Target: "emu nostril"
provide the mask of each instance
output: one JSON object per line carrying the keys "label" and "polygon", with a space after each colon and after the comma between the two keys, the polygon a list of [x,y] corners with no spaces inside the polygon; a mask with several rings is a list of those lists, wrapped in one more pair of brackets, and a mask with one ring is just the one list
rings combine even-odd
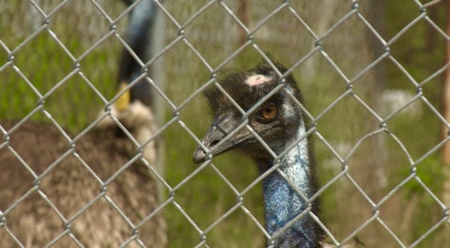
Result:
{"label": "emu nostril", "polygon": [[217,143],[219,143],[220,140],[213,140],[210,144],[209,148],[210,148],[214,147]]}

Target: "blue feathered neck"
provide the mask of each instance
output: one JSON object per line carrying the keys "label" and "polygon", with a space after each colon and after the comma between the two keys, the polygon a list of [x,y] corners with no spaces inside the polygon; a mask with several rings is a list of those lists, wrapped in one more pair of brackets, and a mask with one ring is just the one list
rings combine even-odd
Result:
{"label": "blue feathered neck", "polygon": [[[278,234],[281,229],[292,220],[302,213],[308,206],[307,202],[298,192],[302,192],[305,197],[310,198],[313,194],[313,190],[311,187],[311,179],[310,162],[308,154],[308,142],[306,136],[281,158],[279,169],[291,183],[291,184],[277,171],[272,172],[263,181],[263,189],[265,206],[266,224],[266,229],[270,235]],[[319,238],[315,231],[315,223],[307,212],[283,232],[276,237],[269,241],[268,246],[279,248],[292,247],[317,247]],[[305,134],[305,128],[303,123],[296,135],[295,140]],[[285,149],[293,144],[287,143]],[[294,185],[297,189],[296,191],[291,185]],[[263,167],[267,168],[267,166],[259,166]]]}

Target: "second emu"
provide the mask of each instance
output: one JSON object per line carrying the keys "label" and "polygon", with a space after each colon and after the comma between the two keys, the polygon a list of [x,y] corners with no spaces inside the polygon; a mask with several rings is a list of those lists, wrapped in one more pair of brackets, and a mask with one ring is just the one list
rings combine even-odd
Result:
{"label": "second emu", "polygon": [[[110,112],[142,147],[138,147],[112,119],[107,116],[92,130],[81,136],[59,129],[52,124],[30,121],[0,121],[0,247],[44,247],[48,246],[63,247],[118,247],[127,243],[127,247],[151,247],[162,248],[167,246],[166,224],[161,212],[156,211],[159,206],[155,163],[155,140],[150,140],[156,131],[153,114],[150,108],[151,97],[149,83],[145,80],[140,80],[113,105]],[[144,0],[130,13],[127,42],[142,61],[148,61],[151,47],[148,34],[153,27],[156,11],[152,2]],[[124,48],[119,67],[119,80],[123,83],[132,83],[142,72],[142,68]],[[144,158],[148,163],[142,163]]]}

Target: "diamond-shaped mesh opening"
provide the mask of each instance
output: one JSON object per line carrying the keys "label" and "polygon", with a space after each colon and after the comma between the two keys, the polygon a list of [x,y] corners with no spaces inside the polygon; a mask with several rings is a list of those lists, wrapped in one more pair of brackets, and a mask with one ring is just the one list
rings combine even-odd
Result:
{"label": "diamond-shaped mesh opening", "polygon": [[[378,59],[382,51],[382,46],[381,42],[368,26],[356,15],[350,15],[345,18],[338,26],[334,28],[332,32],[327,34],[322,41],[323,49],[346,76],[350,79],[357,77],[361,72]],[[365,37],[371,42],[368,50],[367,44],[361,44],[358,40],[353,38],[359,36]],[[358,53],[361,57],[356,57],[349,55],[352,53]]]}
{"label": "diamond-shaped mesh opening", "polygon": [[396,239],[399,238],[392,234],[392,230],[386,229],[384,224],[380,218],[375,218],[369,223],[354,236],[353,236],[351,240],[346,244],[355,246],[359,245],[366,246],[375,246],[380,243],[380,239],[383,240],[383,244],[387,247],[399,247],[403,244]]}
{"label": "diamond-shaped mesh opening", "polygon": [[[279,47],[283,40],[289,40],[293,42],[290,45],[294,48],[296,44],[314,44],[315,41],[313,36],[288,8],[283,8],[270,17],[270,19],[266,21],[264,25],[257,29],[253,36],[255,42],[261,49],[277,59],[280,58],[288,58],[288,61],[285,62],[285,66],[290,66],[307,55],[311,52],[311,47],[305,46],[297,47],[294,49],[273,49],[273,47]],[[277,39],[273,39],[273,37],[277,37]]]}
{"label": "diamond-shaped mesh opening", "polygon": [[[79,209],[83,212],[79,215],[72,214],[67,217],[71,220],[70,227],[72,232],[80,241],[85,246],[91,243],[93,239],[97,243],[106,246],[115,245],[119,245],[126,241],[127,238],[132,236],[132,228],[120,214],[110,203],[110,202],[103,198],[95,198],[93,195],[92,200],[93,200],[87,208]],[[108,232],[108,235],[103,235]]]}
{"label": "diamond-shaped mesh opening", "polygon": [[[219,247],[223,245],[222,240],[230,240],[227,245],[230,245],[230,247],[240,247],[244,246],[259,247],[265,245],[264,237],[261,231],[255,223],[253,219],[246,214],[246,212],[238,208],[229,215],[219,223],[208,233],[206,241],[207,244],[212,247]],[[236,230],[236,225],[243,227],[242,230]],[[253,234],[258,233],[256,237],[251,235],[255,235]],[[246,201],[244,199],[244,206]],[[256,212],[250,212],[253,214]]]}
{"label": "diamond-shaped mesh opening", "polygon": [[[412,105],[392,117],[387,123],[388,127],[404,145],[413,158],[414,159],[418,159],[436,146],[440,141],[439,132],[431,139],[424,140],[418,144],[412,141],[417,139],[414,137],[419,137],[428,133],[430,128],[434,128],[438,129],[442,123],[432,110],[420,100],[417,103],[417,108]],[[414,115],[408,113],[409,108],[412,108]],[[423,124],[420,120],[426,120]]]}
{"label": "diamond-shaped mesh opening", "polygon": [[389,32],[388,33],[387,39],[388,39],[392,38],[395,34],[399,33],[404,27],[411,23],[414,19],[418,17],[420,13],[420,8],[414,2],[410,2],[402,4],[401,8],[405,10],[405,11],[406,12],[402,13],[402,18],[397,18],[400,19],[396,22],[392,22],[391,20],[396,17],[398,17],[397,13],[394,14],[393,11],[394,11],[401,6],[397,3],[392,2],[387,4],[390,8],[387,9],[387,15],[386,15],[389,22],[392,23],[388,28]]}
{"label": "diamond-shaped mesh opening", "polygon": [[[22,201],[10,212],[7,213],[5,217],[6,221],[6,225],[13,235],[25,246],[30,247],[39,244],[45,244],[49,243],[59,235],[64,232],[64,222],[54,210],[49,202],[44,199],[42,195],[35,191],[30,194]],[[46,230],[46,232],[39,235],[38,236],[39,230]],[[40,214],[31,214],[34,212],[38,213]]]}
{"label": "diamond-shaped mesh opening", "polygon": [[[316,118],[317,120],[317,129],[324,138],[333,145],[343,144],[342,145],[348,144],[353,147],[361,138],[370,132],[378,129],[379,122],[377,123],[376,118],[352,95],[345,95],[347,96],[337,98],[332,103],[333,107],[324,109]],[[361,119],[367,120],[365,125],[360,125]],[[339,128],[339,132],[336,132],[335,129],[330,129],[331,126]]]}
{"label": "diamond-shaped mesh opening", "polygon": [[185,23],[190,19],[197,13],[201,13],[203,8],[206,6],[210,6],[214,4],[216,4],[209,1],[203,0],[197,4],[193,4],[188,2],[183,2],[185,3],[171,5],[166,3],[162,3],[163,7],[169,14],[171,16],[175,19],[175,22],[181,24],[181,25]]}
{"label": "diamond-shaped mesh opening", "polygon": [[[29,166],[17,152],[16,149],[7,146],[3,146],[0,150],[0,156],[3,162],[7,160],[8,164],[2,164],[1,167],[4,171],[4,175],[8,178],[15,178],[17,183],[17,187],[14,187],[14,191],[7,193],[2,199],[1,206],[1,210],[4,211],[16,202],[21,197],[27,194],[33,188],[35,180]],[[10,186],[6,181],[1,182],[2,189],[6,192]]]}
{"label": "diamond-shaped mesh opening", "polygon": [[[188,23],[183,30],[187,40],[193,47],[213,68],[217,66],[231,54],[238,46],[238,37],[229,35],[220,30],[229,30],[230,33],[236,33],[240,32],[241,28],[237,22],[229,15],[223,7],[218,4],[214,4],[202,12],[193,20]],[[219,53],[210,53],[211,50],[216,50],[221,52]]]}
{"label": "diamond-shaped mesh opening", "polygon": [[[388,1],[386,3],[385,14],[385,22],[390,24],[385,26],[386,40],[390,40],[403,30],[413,23],[414,23],[417,18],[421,18],[425,13],[421,9],[422,6],[417,5],[420,2],[407,2],[399,4],[398,2]],[[445,18],[441,17],[446,16],[445,9],[445,3],[443,2],[422,1],[421,4],[426,5],[426,16],[435,23],[443,30],[445,30]],[[396,12],[400,8],[404,10],[399,17],[399,12]]]}
{"label": "diamond-shaped mesh opening", "polygon": [[[28,1],[22,1],[2,6],[2,14],[0,24],[1,29],[4,30],[8,29],[12,26],[18,27],[15,32],[12,32],[8,35],[2,36],[2,41],[8,46],[13,47],[24,41],[27,37],[32,36],[35,31],[43,24],[43,17],[39,13],[35,7]],[[31,14],[24,16],[26,17],[17,15],[17,11],[22,13],[26,12]]]}
{"label": "diamond-shaped mesh opening", "polygon": [[[327,220],[325,224],[327,228],[340,243],[345,239],[355,230],[371,218],[373,214],[372,211],[373,207],[371,205],[355,186],[348,176],[344,175],[338,179],[323,192],[322,204],[323,212],[323,218]],[[339,225],[344,219],[347,224],[345,227]],[[340,201],[345,201],[347,204],[341,204]],[[358,206],[358,208],[353,209],[351,206]],[[352,211],[348,211],[351,207]]]}
{"label": "diamond-shaped mesh opening", "polygon": [[[9,132],[7,137],[3,136],[8,142],[2,147],[2,151],[7,158],[11,159],[12,164],[8,165],[8,163],[2,164],[2,166],[18,166],[14,168],[22,168],[22,167],[31,169],[34,173],[39,174],[43,173],[50,164],[57,160],[58,157],[62,157],[64,153],[68,150],[69,142],[66,138],[66,134],[60,131],[51,124],[37,124],[31,121],[30,121],[17,125],[15,121],[5,121],[1,123],[4,130]],[[53,142],[58,141],[59,143],[54,146],[45,146],[44,144],[49,141]],[[47,135],[44,136],[38,135],[44,131]],[[33,149],[34,146],[38,146],[40,149]],[[29,143],[33,145],[29,147]],[[24,140],[27,144],[23,142]]]}
{"label": "diamond-shaped mesh opening", "polygon": [[[319,8],[316,3],[298,2],[294,2],[290,4],[317,36],[322,37],[327,31],[331,29],[333,25],[337,23],[349,13],[352,7],[348,4],[341,4],[333,2],[321,1]],[[317,21],[316,16],[320,16],[324,17],[322,21]]]}
{"label": "diamond-shaped mesh opening", "polygon": [[[17,109],[17,112],[24,113],[20,115],[23,116],[32,111],[36,106],[39,100],[38,94],[31,88],[27,82],[29,80],[22,74],[17,72],[13,66],[7,66],[4,70],[0,72],[0,76],[5,79],[4,88],[0,92],[0,98],[6,102],[2,102],[2,109]],[[21,118],[19,114],[12,111],[0,111],[0,117],[7,119],[16,119]]]}
{"label": "diamond-shaped mesh opening", "polygon": [[[446,64],[443,50],[430,50],[430,47],[444,47],[447,42],[446,38],[441,35],[442,30],[437,30],[426,20],[422,19],[409,28],[390,45],[390,53],[407,71],[414,79],[415,81],[419,83],[427,78]],[[414,49],[404,49],[404,44],[409,41],[416,41]],[[387,73],[393,73],[392,70],[398,69],[393,66],[386,67]],[[423,39],[422,33],[425,33],[428,37],[428,39]],[[424,53],[417,53],[418,49],[424,51]]]}
{"label": "diamond-shaped mesh opening", "polygon": [[[47,195],[48,199],[53,202],[57,209],[65,216],[69,216],[73,214],[84,206],[94,197],[96,192],[98,192],[100,187],[98,182],[94,178],[73,155],[61,156],[64,158],[59,161],[51,162],[51,165],[45,169],[45,174],[39,181],[39,188],[43,193]],[[63,180],[68,174],[70,178]]]}
{"label": "diamond-shaped mesh opening", "polygon": [[[384,140],[387,136],[383,133],[366,138],[362,143],[358,143],[357,146],[353,147],[351,151],[348,155],[349,173],[355,181],[370,198],[375,201],[381,198],[381,196],[387,193],[385,189],[389,181],[386,177],[386,157],[387,153],[384,149]],[[367,168],[363,171],[361,167]]]}
{"label": "diamond-shaped mesh opening", "polygon": [[[190,59],[182,59],[169,63],[166,61],[164,61],[164,68],[172,66],[178,69],[176,73],[167,75],[166,82],[175,82],[183,78],[191,78],[194,80],[187,81],[183,84],[179,84],[175,87],[170,84],[165,84],[169,87],[173,87],[171,91],[167,93],[167,97],[174,103],[172,104],[178,105],[184,102],[186,98],[196,91],[196,89],[206,82],[210,77],[211,72],[205,66],[198,58],[192,50],[182,42],[178,42],[167,51],[164,56],[168,56],[167,58],[173,56],[182,54]],[[173,111],[173,109],[169,109],[169,111]]]}
{"label": "diamond-shaped mesh opening", "polygon": [[[354,144],[350,141],[344,142],[335,142],[331,139],[325,141],[324,136],[318,136],[322,142],[318,141],[316,143],[317,153],[322,157],[319,161],[321,168],[319,176],[323,184],[327,183],[333,180],[343,172],[347,172],[352,178],[373,201],[379,200],[383,195],[388,193],[387,186],[396,181],[386,176],[401,168],[408,168],[409,164],[408,157],[403,153],[402,146],[398,144],[396,140],[387,133],[382,130],[376,130],[368,136],[364,137],[363,141]],[[360,168],[366,168],[364,171]]]}
{"label": "diamond-shaped mesh opening", "polygon": [[[99,91],[101,95],[109,100],[108,97],[111,98],[117,89],[117,72],[119,53],[120,43],[118,40],[111,36],[102,41],[99,45],[92,49],[86,54],[82,58],[79,62],[82,75],[79,74],[73,77],[78,81],[76,87],[83,89],[85,94],[91,94],[88,96],[96,100],[100,98],[98,97],[89,92],[87,88],[95,88],[95,90]],[[84,94],[77,94],[76,97],[84,97]],[[96,108],[92,107],[92,110],[96,110],[100,107],[95,105]],[[106,51],[113,51],[113,54],[106,53]]]}
{"label": "diamond-shaped mesh opening", "polygon": [[446,21],[443,17],[447,16],[447,14],[444,7],[446,3],[444,2],[433,2],[435,3],[430,2],[426,3],[425,2],[422,4],[427,4],[426,8],[427,12],[428,19],[436,25],[436,27],[442,30],[445,30],[446,26]]}
{"label": "diamond-shaped mesh opening", "polygon": [[[223,181],[217,174],[217,173],[208,166],[200,171],[196,170],[182,179],[189,179],[177,183],[177,189],[175,192],[175,201],[174,208],[170,206],[167,210],[174,214],[174,216],[168,217],[169,222],[176,216],[184,220],[173,226],[177,231],[178,235],[185,235],[190,238],[184,240],[180,240],[177,242],[187,242],[184,244],[194,246],[202,240],[201,233],[218,218],[227,211],[229,207],[224,207],[224,195],[216,193],[218,192],[222,192],[226,194],[234,194],[229,189],[225,190],[228,186]],[[207,194],[198,194],[188,189],[192,188],[201,188],[207,191]],[[201,208],[203,207],[208,208],[208,211],[200,213],[192,210],[196,208]],[[211,197],[215,199],[211,202]],[[176,240],[173,244],[177,244]],[[169,234],[169,239],[171,238]]]}
{"label": "diamond-shaped mesh opening", "polygon": [[[419,175],[418,179],[413,178],[405,183],[402,183],[402,188],[394,187],[391,197],[384,201],[380,207],[380,217],[386,225],[398,238],[403,244],[408,245],[412,244],[424,235],[429,231],[444,218],[442,207],[435,201],[434,197],[427,193],[426,190],[427,186],[423,187],[423,182],[429,181],[425,175],[423,181]],[[428,216],[427,220],[418,221],[422,216]],[[433,160],[429,160],[423,163],[432,164]],[[418,174],[429,175],[424,173],[420,173]],[[440,190],[434,190],[434,192],[438,192]]]}
{"label": "diamond-shaped mesh opening", "polygon": [[2,229],[0,231],[0,239],[5,242],[9,242],[12,246],[15,246],[20,247],[21,243],[20,242],[16,242],[16,239],[14,235],[10,233],[10,232],[6,226],[5,228],[2,222]]}
{"label": "diamond-shaped mesh opening", "polygon": [[219,68],[217,68],[219,71],[217,75],[219,79],[230,73],[234,72],[238,68],[243,68],[250,69],[254,63],[262,62],[261,55],[259,51],[250,45],[247,45],[242,47],[235,46],[236,51],[233,51],[233,55],[229,55],[227,59],[221,63]]}
{"label": "diamond-shaped mesh opening", "polygon": [[[319,115],[329,107],[336,108],[336,104],[337,102],[339,107],[340,98],[347,94],[348,94],[345,80],[336,71],[320,53],[316,52],[305,60],[301,59],[302,63],[295,68],[294,75],[300,88],[305,103],[304,104],[308,111],[315,117]],[[330,123],[327,121],[321,121],[321,123]],[[339,111],[334,111],[338,113]]]}
{"label": "diamond-shaped mesh opening", "polygon": [[[36,84],[35,87],[40,91],[44,92],[48,90],[70,73],[73,69],[73,61],[63,48],[52,38],[50,32],[42,31],[17,52],[14,56],[14,63],[23,73],[31,81]],[[32,67],[28,66],[28,63],[32,63],[36,66]],[[33,56],[29,56],[29,54],[33,54]],[[42,63],[42,61],[46,61],[46,63]]]}
{"label": "diamond-shaped mesh opening", "polygon": [[[71,1],[69,1],[53,15],[49,20],[49,28],[57,35],[59,40],[76,56],[81,55],[84,51],[86,49],[94,45],[97,41],[101,39],[109,33],[111,24],[107,18],[110,17],[103,15],[91,2],[85,2],[84,6]],[[86,36],[86,41],[81,43],[72,37],[81,35]],[[87,15],[87,18],[79,19],[77,17],[77,13],[82,13]],[[67,24],[63,26],[57,25],[62,22]],[[69,33],[66,31],[68,28],[72,31]]]}
{"label": "diamond-shaped mesh opening", "polygon": [[69,233],[64,233],[63,236],[59,236],[54,239],[50,244],[54,246],[75,247],[74,248],[82,247],[83,245],[73,234]]}
{"label": "diamond-shaped mesh opening", "polygon": [[[99,113],[102,106],[102,102],[97,93],[90,86],[91,81],[86,81],[85,78],[75,73],[73,76],[61,82],[61,84],[51,93],[45,102],[45,108],[53,117],[57,122],[66,127],[70,127],[70,125],[65,123],[88,123],[94,119]],[[67,94],[76,90],[79,94],[74,94],[70,100],[66,100]],[[63,100],[67,103],[61,106],[57,104]],[[78,110],[82,110],[85,114],[80,117]],[[83,103],[83,99],[87,98],[91,101]],[[109,88],[114,88],[110,82]],[[47,92],[43,93],[47,95]]]}
{"label": "diamond-shaped mesh opening", "polygon": [[[211,202],[221,201],[221,204],[217,204],[215,207],[211,207],[210,217],[205,214],[207,213],[199,213],[195,211],[191,211],[194,209],[185,208],[186,205],[192,205],[192,202],[183,202],[179,201],[179,203],[194,220],[198,224],[200,228],[205,229],[235,204],[235,202],[225,202],[224,199],[232,197],[235,194],[227,185],[213,169],[207,166],[186,183],[179,184],[180,188],[177,192],[177,195],[186,195],[188,199],[195,199],[195,204],[199,206],[210,206]],[[205,191],[205,195],[197,195],[187,189],[194,188],[201,188]],[[215,194],[214,191],[218,187],[220,190],[221,194]],[[207,180],[201,180],[201,178],[207,178]]]}
{"label": "diamond-shaped mesh opening", "polygon": [[[166,211],[170,213],[165,216],[167,223],[174,223],[169,226],[171,231],[168,234],[168,239],[171,240],[171,245],[175,246],[184,246],[195,247],[199,243],[201,239],[200,237],[200,233],[191,223],[179,209],[179,205],[176,202],[176,196],[175,199],[175,204],[170,204],[165,207]],[[183,235],[186,239],[178,239],[179,235]]]}

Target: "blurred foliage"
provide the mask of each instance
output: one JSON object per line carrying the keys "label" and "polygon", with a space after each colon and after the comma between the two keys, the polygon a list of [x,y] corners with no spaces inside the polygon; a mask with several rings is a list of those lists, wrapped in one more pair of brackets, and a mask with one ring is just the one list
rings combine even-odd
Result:
{"label": "blurred foliage", "polygon": [[[302,90],[306,106],[319,133],[347,163],[350,172],[327,187],[322,197],[323,218],[337,240],[342,240],[372,216],[374,208],[350,182],[350,176],[376,205],[410,174],[411,159],[415,162],[439,143],[440,121],[429,107],[421,101],[414,103],[387,120],[385,124],[389,131],[361,140],[367,133],[379,129],[380,123],[357,100],[357,96],[384,119],[395,110],[382,97],[385,90],[401,90],[415,96],[417,89],[416,85],[401,71],[403,67],[419,85],[445,64],[444,58],[445,40],[431,25],[422,19],[398,37],[398,33],[423,13],[413,1],[385,1],[361,1],[359,11],[370,22],[386,42],[397,36],[389,48],[389,52],[402,67],[398,67],[391,59],[385,59],[353,83],[353,93],[334,103],[348,88],[347,82],[319,51],[295,68],[294,74]],[[0,49],[0,119],[22,119],[38,106],[41,97],[51,92],[45,100],[44,107],[60,125],[79,132],[92,121],[100,110],[112,97],[116,87],[117,62],[121,44],[113,37],[109,37],[78,62],[66,54],[65,48],[77,59],[110,31],[110,24],[89,1],[69,1],[50,18],[48,26],[51,32],[45,29],[28,42],[24,43],[45,20],[37,14],[31,16],[17,15],[17,10],[28,14],[32,6],[25,1],[11,1],[0,5],[0,40],[7,48],[14,51],[13,58],[4,47]],[[208,67],[215,69],[242,45],[239,41],[240,27],[219,4],[215,3],[193,19],[183,30],[185,38],[166,51],[158,61],[163,64],[164,92],[170,102],[157,95],[159,106],[156,112],[163,112],[161,123],[177,120],[164,131],[166,179],[171,187],[175,187],[200,167],[193,164],[191,156],[198,144],[185,130],[185,126],[200,138],[205,134],[210,122],[203,97],[195,91],[210,80],[211,72]],[[237,209],[219,223],[214,223],[238,202],[237,195],[223,179],[222,174],[240,193],[259,175],[248,159],[232,154],[223,154],[172,193],[167,189],[165,199],[173,193],[176,201],[164,210],[169,227],[170,247],[195,247],[204,237],[209,247],[262,247],[265,237],[244,209]],[[319,44],[286,7],[272,16],[251,36],[255,44],[246,47],[221,68],[248,69],[262,59],[255,47],[291,67]],[[379,207],[381,218],[405,245],[413,243],[442,218],[442,209],[415,179],[405,184]],[[324,53],[351,79],[385,52],[385,48],[355,14],[339,25],[320,42]],[[349,3],[319,0],[315,1],[291,1],[290,5],[320,38],[352,9]],[[315,134],[315,146],[320,180],[323,186],[340,173],[344,167],[319,136]],[[417,165],[417,177],[439,198],[443,178],[439,154],[432,154]],[[398,247],[397,243],[378,222],[374,221],[357,235],[367,247],[379,247],[381,239],[384,247]],[[163,5],[181,26],[209,1],[164,1]],[[254,28],[279,6],[279,2],[251,0],[248,4],[249,30]],[[261,187],[256,185],[243,196],[243,205],[264,226]],[[443,74],[421,86],[425,98],[439,111]],[[441,226],[416,247],[439,247],[450,239],[448,230]],[[445,31],[446,3],[440,3],[427,9],[427,16]],[[126,8],[121,2],[97,1],[113,20]],[[176,24],[164,15],[166,28],[165,45],[170,43],[181,34]],[[41,1],[46,14],[56,8],[57,3]],[[118,34],[125,34],[126,16],[117,22]],[[222,1],[236,14],[240,1]],[[74,74],[58,88],[54,89],[63,78],[79,69],[82,74]],[[31,119],[49,121],[42,112],[38,112]],[[203,238],[201,232],[211,226],[215,225]],[[91,88],[90,83],[101,93],[101,97]],[[192,100],[181,107],[185,100],[192,96]],[[201,54],[208,66],[196,55]],[[10,61],[15,66],[5,66]],[[36,93],[27,81],[37,89]],[[353,148],[355,152],[347,158]]]}

